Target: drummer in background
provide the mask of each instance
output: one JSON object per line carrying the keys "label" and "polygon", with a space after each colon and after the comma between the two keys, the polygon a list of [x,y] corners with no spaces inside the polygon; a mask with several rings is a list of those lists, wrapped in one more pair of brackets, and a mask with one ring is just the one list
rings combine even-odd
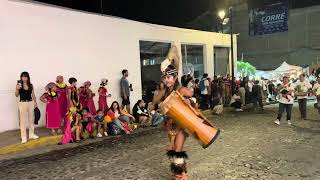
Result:
{"label": "drummer in background", "polygon": [[[187,137],[187,133],[170,119],[167,121],[168,125],[168,135],[170,143],[167,154],[170,160],[172,160],[171,166],[171,170],[175,177],[175,179],[183,179],[183,180],[187,179],[187,172],[185,159],[187,158],[187,154],[183,149],[184,144]],[[185,87],[181,87],[179,86],[177,69],[173,65],[169,65],[165,70],[164,75],[164,80],[165,88],[161,91],[159,93],[154,99],[152,105],[153,107],[158,104],[165,100],[172,92],[176,90],[182,95],[186,98],[184,103],[195,105],[191,98],[193,94],[191,90]]]}

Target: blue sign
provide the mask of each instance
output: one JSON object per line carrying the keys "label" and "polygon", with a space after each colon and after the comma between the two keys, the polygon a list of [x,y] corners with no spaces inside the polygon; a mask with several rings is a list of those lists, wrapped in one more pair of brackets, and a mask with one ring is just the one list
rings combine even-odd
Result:
{"label": "blue sign", "polygon": [[267,34],[270,34],[278,32],[284,32],[288,31],[288,5],[283,3],[281,3],[261,8],[255,8],[250,10],[249,13],[249,35],[251,36]]}

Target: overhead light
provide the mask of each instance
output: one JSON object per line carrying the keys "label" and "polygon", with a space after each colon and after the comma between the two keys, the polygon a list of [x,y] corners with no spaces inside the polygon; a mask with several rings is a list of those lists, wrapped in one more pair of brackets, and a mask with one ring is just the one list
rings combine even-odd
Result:
{"label": "overhead light", "polygon": [[224,19],[226,14],[224,10],[222,10],[218,12],[218,15],[222,21]]}

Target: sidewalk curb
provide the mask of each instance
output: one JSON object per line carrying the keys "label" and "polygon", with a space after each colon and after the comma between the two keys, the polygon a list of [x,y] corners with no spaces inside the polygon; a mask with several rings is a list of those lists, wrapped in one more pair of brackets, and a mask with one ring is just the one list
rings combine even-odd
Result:
{"label": "sidewalk curb", "polygon": [[[25,151],[27,150],[45,146],[58,144],[61,140],[62,135],[58,135],[60,136],[46,136],[35,140],[31,140],[24,144],[17,144],[11,145],[1,148],[0,149],[0,155],[8,155],[14,153]],[[162,128],[161,124],[159,127],[148,129],[142,130],[132,134],[137,134],[154,129],[158,129],[157,128],[161,129]],[[210,116],[212,111],[210,110],[204,110],[206,111],[201,111],[202,114],[206,116]],[[87,142],[90,143],[95,143],[93,142]]]}
{"label": "sidewalk curb", "polygon": [[34,140],[31,140],[24,144],[16,144],[4,147],[0,149],[0,155],[4,155],[16,152],[28,150],[26,149],[32,149],[36,147],[48,145],[58,144],[56,143],[60,142],[62,135],[58,135],[60,136],[52,136],[42,137],[38,139]]}

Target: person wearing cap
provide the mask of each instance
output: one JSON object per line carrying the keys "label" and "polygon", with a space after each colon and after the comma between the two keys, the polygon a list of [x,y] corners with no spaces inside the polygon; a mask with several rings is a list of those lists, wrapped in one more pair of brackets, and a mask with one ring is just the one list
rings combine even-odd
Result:
{"label": "person wearing cap", "polygon": [[277,118],[274,122],[275,124],[280,125],[280,121],[283,113],[284,113],[285,110],[287,114],[287,121],[288,125],[291,125],[291,117],[292,109],[294,101],[294,88],[292,84],[290,83],[289,82],[289,77],[285,76],[284,75],[282,84],[279,86],[277,90],[278,90],[280,95],[279,104],[279,108]]}
{"label": "person wearing cap", "polygon": [[[176,179],[187,179],[187,169],[185,160],[188,156],[184,150],[184,144],[187,137],[187,133],[177,124],[172,121],[169,117],[167,121],[168,133],[169,141],[170,143],[167,150],[168,150],[167,155],[172,161],[171,166],[171,170]],[[180,87],[178,80],[178,74],[177,70],[173,65],[169,65],[166,69],[164,73],[164,80],[165,88],[159,92],[158,96],[153,99],[151,111],[157,105],[159,104],[165,99],[174,91],[178,91],[181,95],[185,97],[185,102],[192,105],[196,104],[191,100],[193,94],[191,90],[185,87]]]}
{"label": "person wearing cap", "polygon": [[40,98],[40,100],[44,103],[46,103],[46,127],[51,130],[52,135],[56,135],[56,131],[58,128],[58,133],[61,133],[61,128],[60,130],[61,124],[61,120],[60,106],[58,97],[57,92],[57,88],[55,84],[56,83],[51,82],[50,83],[46,85],[45,89],[46,91]]}

